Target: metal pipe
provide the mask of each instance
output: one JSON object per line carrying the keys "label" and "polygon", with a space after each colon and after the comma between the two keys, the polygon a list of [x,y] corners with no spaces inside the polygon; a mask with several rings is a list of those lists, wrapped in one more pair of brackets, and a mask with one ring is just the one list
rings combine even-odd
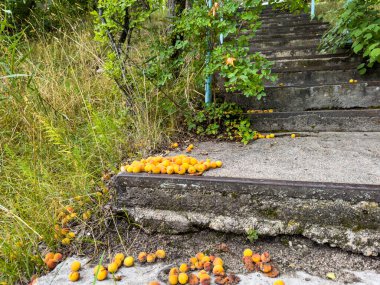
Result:
{"label": "metal pipe", "polygon": [[315,0],[312,0],[311,3],[311,19],[314,19],[315,15]]}
{"label": "metal pipe", "polygon": [[[210,75],[206,78],[205,87],[205,102],[206,104],[210,104],[212,102],[211,89],[212,79],[212,75]],[[210,30],[208,30],[207,41],[207,46],[206,62],[206,66],[209,64],[211,56],[211,47]],[[210,9],[211,9],[212,5],[212,0],[208,0],[207,4]]]}

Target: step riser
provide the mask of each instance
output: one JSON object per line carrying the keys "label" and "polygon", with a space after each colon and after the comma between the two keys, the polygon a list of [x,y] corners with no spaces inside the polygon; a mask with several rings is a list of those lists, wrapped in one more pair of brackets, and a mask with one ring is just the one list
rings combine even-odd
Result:
{"label": "step riser", "polygon": [[291,39],[285,40],[281,39],[278,41],[272,40],[274,41],[260,42],[256,42],[252,43],[251,48],[252,49],[265,49],[276,48],[280,47],[287,48],[305,46],[318,46],[320,42],[320,41],[319,37],[315,39],[303,39],[305,40],[299,39],[295,39],[297,40]]}
{"label": "step riser", "polygon": [[378,76],[374,75],[365,76],[361,76],[356,69],[352,69],[348,70],[326,70],[318,71],[312,70],[296,72],[290,72],[274,73],[278,76],[278,80],[276,84],[270,83],[269,86],[278,86],[279,82],[288,85],[306,85],[310,86],[314,85],[331,84],[347,83],[351,79],[355,79],[360,82],[364,81],[369,81],[378,79]]}
{"label": "step riser", "polygon": [[[269,59],[282,58],[300,57],[309,58],[313,57],[324,56],[324,55],[319,53],[319,52],[316,45],[315,47],[311,47],[300,49],[289,49],[267,50],[259,50],[255,49],[252,47],[250,51],[253,52],[259,51]],[[347,54],[347,51],[343,50],[342,50],[338,52],[340,53],[338,54]]]}
{"label": "step riser", "polygon": [[296,19],[305,19],[309,20],[311,19],[310,15],[306,14],[295,15],[293,14],[285,14],[280,13],[282,14],[267,15],[263,15],[259,18],[264,21],[268,20],[279,19],[291,19],[289,18]]}
{"label": "step riser", "polygon": [[305,70],[314,69],[320,70],[321,69],[332,69],[336,68],[343,69],[351,69],[357,67],[360,63],[360,59],[351,57],[347,58],[332,58],[310,59],[304,59],[276,61],[275,60],[273,68],[275,69],[279,69],[283,70],[292,69],[304,68]]}
{"label": "step riser", "polygon": [[257,30],[257,35],[263,34],[267,35],[276,34],[287,34],[292,33],[298,35],[303,35],[306,33],[312,33],[319,32],[323,33],[324,32],[328,29],[328,25],[306,25],[308,26],[279,27],[275,29],[267,28],[261,28]]}
{"label": "step riser", "polygon": [[311,26],[317,26],[326,25],[326,23],[315,21],[284,21],[280,22],[276,22],[262,23],[261,28],[264,29],[274,29],[280,27],[294,27],[292,28]]}
{"label": "step riser", "polygon": [[[258,34],[256,35],[258,36],[254,37],[254,41],[260,41],[269,40],[269,41],[274,39],[287,39],[296,37],[297,38],[302,37],[302,34],[300,33],[289,33],[285,34],[268,34],[262,35]],[[323,32],[308,32],[309,37],[310,36],[314,36],[316,38],[321,38],[323,34]]]}
{"label": "step riser", "polygon": [[380,110],[354,110],[350,111],[328,111],[324,112],[320,111],[316,112],[285,113],[258,114],[250,115],[250,119],[255,130],[262,132],[346,132],[380,132]]}
{"label": "step riser", "polygon": [[[380,202],[380,192],[377,186],[357,186],[348,184],[314,183],[264,180],[198,177],[183,177],[163,175],[145,175],[119,174],[113,179],[117,189],[116,209],[122,212],[127,211],[130,217],[147,229],[153,232],[178,233],[193,231],[198,231],[202,228],[228,233],[246,234],[246,229],[255,228],[260,236],[274,236],[283,234],[288,235],[293,234],[302,235],[318,242],[330,243],[345,249],[366,254],[377,254],[379,250],[380,236],[377,230],[380,226],[380,207],[364,212],[360,206],[363,201],[373,201]],[[361,225],[361,232],[356,230],[355,225]],[[367,239],[359,239],[363,235]],[[338,234],[341,238],[337,239]]]}
{"label": "step riser", "polygon": [[281,112],[289,112],[315,110],[340,109],[365,108],[375,108],[380,106],[380,86],[365,86],[368,84],[354,84],[350,85],[330,85],[310,87],[299,87],[301,88],[291,87],[266,88],[266,96],[259,100],[255,98],[248,98],[239,94],[228,94],[224,95],[225,99],[231,102],[235,102],[248,109],[274,109]]}

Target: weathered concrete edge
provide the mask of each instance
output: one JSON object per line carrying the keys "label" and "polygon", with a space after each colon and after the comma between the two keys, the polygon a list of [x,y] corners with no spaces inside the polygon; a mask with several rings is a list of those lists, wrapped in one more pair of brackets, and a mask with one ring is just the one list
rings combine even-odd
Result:
{"label": "weathered concrete edge", "polygon": [[316,242],[339,247],[343,249],[368,255],[377,256],[380,252],[380,214],[379,201],[380,185],[367,185],[264,180],[227,178],[223,177],[192,177],[134,174],[119,174],[115,179],[117,191],[116,211],[127,212],[135,221],[151,232],[162,232],[170,234],[176,234],[209,228],[220,232],[244,234],[247,229],[252,227],[256,229],[261,236],[290,235],[302,235]]}
{"label": "weathered concrete edge", "polygon": [[199,176],[190,176],[143,174],[120,173],[114,178],[117,185],[119,179],[123,179],[128,178],[128,183],[134,187],[151,187],[152,184],[158,187],[163,184],[169,188],[176,187],[176,184],[186,185],[187,189],[197,188],[196,183],[201,183],[207,186],[216,185],[215,187],[219,192],[228,191],[233,184],[234,191],[246,192],[259,194],[265,191],[265,195],[270,196],[282,196],[285,194],[289,197],[293,198],[310,199],[340,199],[354,203],[361,201],[364,199],[380,203],[380,185],[321,182],[296,181],[282,180],[256,179],[225,177]]}

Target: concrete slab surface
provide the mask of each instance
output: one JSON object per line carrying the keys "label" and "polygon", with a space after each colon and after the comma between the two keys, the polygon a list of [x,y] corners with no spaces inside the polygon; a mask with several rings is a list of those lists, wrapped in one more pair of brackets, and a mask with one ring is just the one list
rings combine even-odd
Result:
{"label": "concrete slab surface", "polygon": [[[115,282],[110,274],[108,280],[94,282],[93,272],[93,265],[87,264],[88,260],[86,258],[70,257],[60,264],[51,272],[47,275],[39,278],[36,285],[65,285],[69,284],[88,285],[96,284],[111,285],[119,284],[136,285],[148,285],[150,281],[159,280],[160,272],[174,265],[171,264],[160,263],[144,266],[137,266],[129,268],[121,267],[115,275],[122,277],[121,281]],[[241,282],[238,284],[245,285],[259,284],[262,285],[271,285],[275,280],[280,279],[284,281],[286,285],[333,285],[331,284],[339,285],[348,284],[320,278],[301,271],[298,271],[291,274],[285,274],[275,279],[266,277],[259,273],[253,273],[242,275],[240,273]],[[355,272],[351,271],[350,273],[357,277],[357,282],[350,283],[354,285],[376,285],[380,283],[380,274],[370,271]],[[72,282],[68,281],[68,276],[70,272],[70,264],[75,260],[79,261],[85,266],[80,270],[81,278],[78,282]],[[166,284],[161,280],[160,284]]]}
{"label": "concrete slab surface", "polygon": [[[365,184],[380,184],[380,132],[370,132],[366,133],[360,132],[340,133],[324,132],[322,133],[302,133],[293,140],[288,133],[283,136],[279,134],[274,139],[260,139],[245,145],[241,143],[211,141],[196,143],[194,150],[190,155],[200,159],[207,159],[222,160],[224,164],[222,168],[208,171],[203,174],[207,176],[231,177],[244,178],[284,180]],[[169,155],[185,153],[179,150]]]}

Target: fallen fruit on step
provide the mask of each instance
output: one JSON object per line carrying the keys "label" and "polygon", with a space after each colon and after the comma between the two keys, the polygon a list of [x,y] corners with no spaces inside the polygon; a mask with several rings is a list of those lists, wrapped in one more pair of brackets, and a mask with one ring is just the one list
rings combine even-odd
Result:
{"label": "fallen fruit on step", "polygon": [[224,268],[220,265],[215,265],[213,269],[213,273],[215,276],[224,275]]}
{"label": "fallen fruit on step", "polygon": [[203,266],[204,270],[210,272],[212,268],[211,262],[210,261],[206,261],[208,262],[205,262]]}
{"label": "fallen fruit on step", "polygon": [[147,255],[147,257],[146,261],[149,263],[154,263],[156,260],[156,255],[153,253],[151,253]]}
{"label": "fallen fruit on step", "polygon": [[178,284],[178,275],[169,275],[168,280],[168,281],[170,285],[174,285]]}
{"label": "fallen fruit on step", "polygon": [[79,280],[80,278],[80,273],[76,271],[72,272],[69,274],[69,279],[71,282],[75,282]]}
{"label": "fallen fruit on step", "polygon": [[56,255],[52,252],[50,252],[46,254],[44,260],[44,261],[46,264],[48,260],[53,259],[54,259],[54,255]]}
{"label": "fallen fruit on step", "polygon": [[199,280],[197,276],[196,275],[192,273],[192,274],[189,275],[189,281],[188,281],[190,285],[197,285],[199,284]]}
{"label": "fallen fruit on step", "polygon": [[179,271],[177,267],[173,267],[175,268],[171,268],[169,272],[169,275],[178,275],[179,273]]}
{"label": "fallen fruit on step", "polygon": [[72,263],[70,267],[72,271],[79,271],[81,267],[81,263],[79,261],[76,261],[72,262]]}
{"label": "fallen fruit on step", "polygon": [[113,262],[109,264],[108,267],[108,272],[110,272],[112,274],[116,272],[117,272],[117,271],[119,267],[117,263],[115,262]]}
{"label": "fallen fruit on step", "polygon": [[176,142],[171,144],[171,148],[178,148],[178,143]]}
{"label": "fallen fruit on step", "polygon": [[243,253],[243,256],[246,256],[251,257],[253,255],[253,251],[250,249],[245,249]]}
{"label": "fallen fruit on step", "polygon": [[178,282],[181,284],[185,284],[188,282],[188,278],[189,279],[187,274],[183,272],[181,272],[178,276]]}
{"label": "fallen fruit on step", "polygon": [[213,262],[213,263],[214,266],[218,265],[223,266],[224,264],[223,260],[219,257],[216,257]]}
{"label": "fallen fruit on step", "polygon": [[261,263],[260,265],[260,269],[263,273],[267,273],[271,271],[272,270],[272,266],[269,264],[265,263]]}
{"label": "fallen fruit on step", "polygon": [[202,274],[200,277],[200,284],[203,285],[210,285],[211,283],[211,277],[207,274]]}
{"label": "fallen fruit on step", "polygon": [[64,240],[63,238],[61,242],[62,244],[63,245],[69,245],[71,241],[70,240],[69,238],[64,238]]}
{"label": "fallen fruit on step", "polygon": [[134,264],[134,258],[131,256],[129,256],[125,258],[124,261],[124,266],[128,267],[132,267]]}
{"label": "fallen fruit on step", "polygon": [[188,265],[184,263],[180,265],[179,270],[180,272],[185,273],[189,270]]}
{"label": "fallen fruit on step", "polygon": [[278,280],[274,281],[273,285],[285,285],[285,282],[282,280]]}
{"label": "fallen fruit on step", "polygon": [[296,135],[295,134],[291,134],[291,138],[296,138]]}
{"label": "fallen fruit on step", "polygon": [[164,250],[160,249],[159,248],[156,252],[156,255],[158,259],[165,259],[166,257],[166,252]]}
{"label": "fallen fruit on step", "polygon": [[101,265],[96,265],[93,270],[93,274],[95,275],[99,272],[97,271],[101,272],[99,271],[104,270],[106,269]]}
{"label": "fallen fruit on step", "polygon": [[102,281],[106,279],[108,274],[108,271],[107,270],[103,268],[104,269],[102,269],[97,273],[96,277],[98,281]]}
{"label": "fallen fruit on step", "polygon": [[139,262],[144,263],[147,261],[147,253],[145,252],[141,252],[138,254],[138,258]]}
{"label": "fallen fruit on step", "polygon": [[53,259],[57,262],[58,262],[62,261],[63,257],[61,253],[58,253],[54,254],[54,255]]}
{"label": "fallen fruit on step", "polygon": [[264,262],[265,263],[270,261],[270,256],[269,252],[264,252],[261,256],[261,262]]}
{"label": "fallen fruit on step", "polygon": [[115,260],[119,260],[123,261],[125,257],[123,253],[117,253],[114,258]]}
{"label": "fallen fruit on step", "polygon": [[257,263],[261,262],[261,255],[256,253],[252,255],[252,261],[256,263]]}
{"label": "fallen fruit on step", "polygon": [[157,281],[151,281],[151,283],[150,281],[148,285],[159,285],[161,284]]}

